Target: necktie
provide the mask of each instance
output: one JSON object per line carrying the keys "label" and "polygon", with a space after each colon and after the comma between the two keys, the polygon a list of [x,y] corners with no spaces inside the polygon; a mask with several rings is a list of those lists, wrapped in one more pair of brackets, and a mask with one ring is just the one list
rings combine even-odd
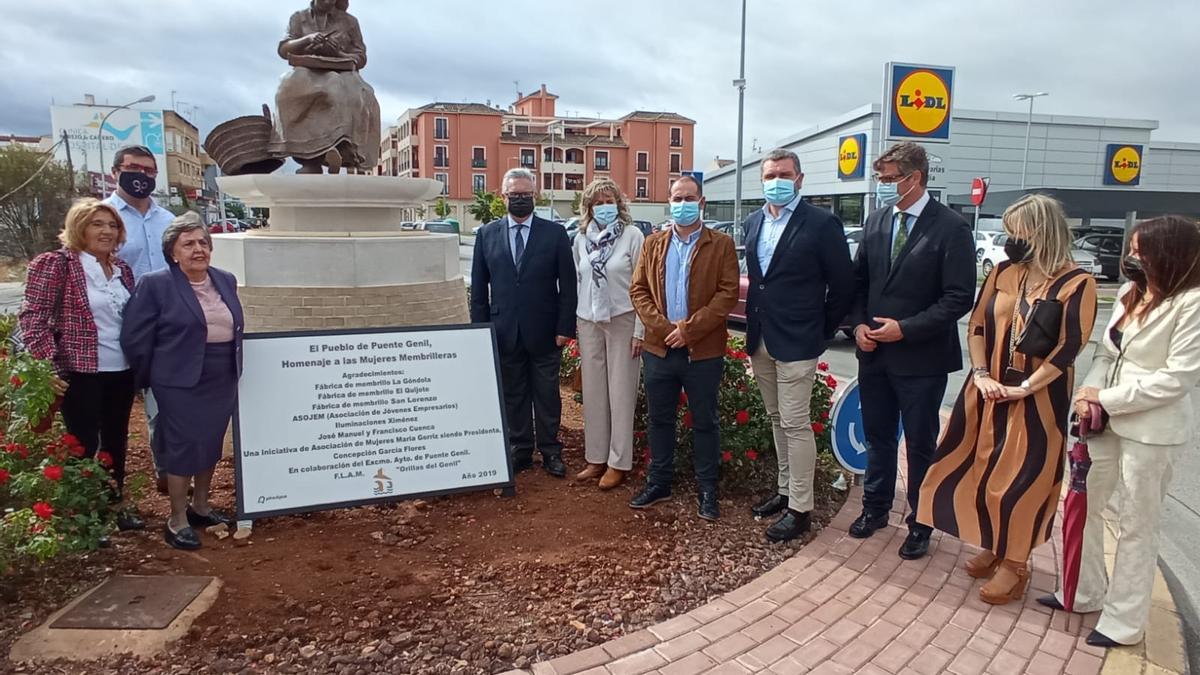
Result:
{"label": "necktie", "polygon": [[522,231],[525,226],[521,223],[517,223],[516,228],[516,239],[514,251],[514,263],[519,267],[525,248],[525,243]]}
{"label": "necktie", "polygon": [[899,225],[893,242],[893,246],[891,254],[891,261],[894,263],[907,242],[909,232],[907,224],[908,214],[905,212],[900,212],[899,217]]}

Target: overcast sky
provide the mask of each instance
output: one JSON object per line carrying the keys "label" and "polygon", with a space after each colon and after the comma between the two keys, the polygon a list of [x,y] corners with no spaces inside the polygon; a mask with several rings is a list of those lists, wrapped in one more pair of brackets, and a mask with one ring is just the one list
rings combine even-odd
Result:
{"label": "overcast sky", "polygon": [[[1199,42],[1200,4],[1197,0],[1008,0],[988,2],[957,0],[749,0],[745,147],[748,154],[754,139],[765,148],[807,126],[881,98],[883,63],[890,60],[957,66],[957,106],[975,109],[1023,111],[1013,92],[1047,90],[1051,96],[1037,100],[1037,112],[1159,120],[1156,140],[1200,142]],[[559,96],[558,112],[617,117],[635,109],[675,111],[698,121],[696,163],[701,169],[716,155],[735,156],[737,97],[731,82],[738,72],[739,0],[604,0],[596,3],[571,0],[353,0],[349,9],[361,22],[370,59],[363,76],[375,87],[386,125],[408,108],[435,100],[507,103],[544,83]],[[287,66],[274,52],[291,12],[308,5],[302,0],[0,0],[0,133],[49,134],[49,104],[79,102],[85,92],[117,105],[153,92],[159,107],[169,107],[173,89],[181,111],[198,104],[195,119],[203,134],[225,119],[258,112],[261,102],[273,103],[276,84]]]}

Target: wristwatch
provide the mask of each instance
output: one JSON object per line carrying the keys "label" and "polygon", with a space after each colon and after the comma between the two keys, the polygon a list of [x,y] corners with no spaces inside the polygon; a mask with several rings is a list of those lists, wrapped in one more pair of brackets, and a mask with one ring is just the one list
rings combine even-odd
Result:
{"label": "wristwatch", "polygon": [[1027,379],[1020,383],[1019,387],[1027,392],[1031,391],[1031,382]]}

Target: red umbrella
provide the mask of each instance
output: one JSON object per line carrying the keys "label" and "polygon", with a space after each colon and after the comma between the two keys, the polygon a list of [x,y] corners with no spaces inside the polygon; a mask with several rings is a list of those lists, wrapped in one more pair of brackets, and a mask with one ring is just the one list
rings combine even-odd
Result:
{"label": "red umbrella", "polygon": [[1103,410],[1092,402],[1089,416],[1078,420],[1075,431],[1077,438],[1069,453],[1070,471],[1069,489],[1064,501],[1063,532],[1063,572],[1062,585],[1064,609],[1069,612],[1073,610],[1079,576],[1084,530],[1088,507],[1087,500],[1087,477],[1091,464],[1087,443],[1087,436],[1103,429]]}

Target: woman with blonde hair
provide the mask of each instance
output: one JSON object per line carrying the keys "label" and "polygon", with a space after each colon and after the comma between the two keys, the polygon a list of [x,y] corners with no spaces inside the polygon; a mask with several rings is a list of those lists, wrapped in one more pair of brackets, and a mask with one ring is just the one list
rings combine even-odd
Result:
{"label": "woman with blonde hair", "polygon": [[[124,311],[135,285],[132,269],[115,253],[126,240],[126,229],[114,206],[89,198],[76,201],[68,212],[59,239],[63,248],[38,255],[29,265],[24,300],[18,315],[24,347],[35,357],[51,361],[56,371],[55,388],[62,398],[61,409],[66,430],[79,440],[88,458],[99,455],[110,470],[115,483],[114,498],[119,500],[124,486],[129,419],[135,392],[135,377],[119,343]],[[145,525],[133,511],[120,511],[117,524],[122,530],[139,529]]]}
{"label": "woman with blonde hair", "polygon": [[957,400],[920,491],[917,520],[985,549],[965,564],[969,576],[989,579],[980,590],[981,600],[995,605],[1022,598],[1030,576],[1028,562],[1032,549],[1049,539],[1060,494],[1076,357],[1089,340],[1096,314],[1096,282],[1073,262],[1071,251],[1071,236],[1061,204],[1051,197],[1036,194],[1023,197],[1004,212],[1003,225],[1008,237],[1005,249],[1010,261],[999,264],[985,282],[969,322],[968,341],[972,371]]}
{"label": "woman with blonde hair", "polygon": [[608,490],[620,485],[632,467],[634,410],[636,403],[643,327],[634,310],[629,292],[632,275],[640,256],[644,235],[632,222],[624,194],[616,183],[606,178],[597,178],[587,186],[582,195],[580,228],[573,245],[578,285],[578,343],[582,368],[586,468],[576,476],[578,480],[599,480],[599,489]]}

